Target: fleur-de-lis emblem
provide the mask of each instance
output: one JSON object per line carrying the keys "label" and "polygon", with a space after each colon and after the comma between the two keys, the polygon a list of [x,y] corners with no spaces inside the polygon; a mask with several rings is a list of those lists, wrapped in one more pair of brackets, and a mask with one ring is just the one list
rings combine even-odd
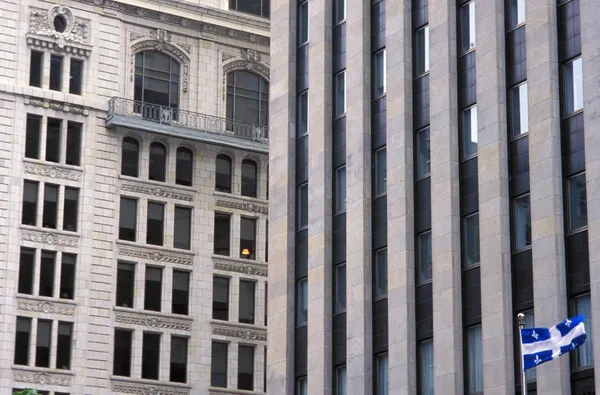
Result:
{"label": "fleur-de-lis emblem", "polygon": [[539,336],[535,331],[534,329],[532,332],[532,335],[531,336],[537,340],[539,337]]}
{"label": "fleur-de-lis emblem", "polygon": [[534,361],[535,364],[537,365],[541,363],[542,361],[539,357],[539,355],[536,355],[536,357]]}
{"label": "fleur-de-lis emblem", "polygon": [[572,321],[569,319],[568,318],[565,322],[565,327],[566,325],[569,329],[571,326]]}

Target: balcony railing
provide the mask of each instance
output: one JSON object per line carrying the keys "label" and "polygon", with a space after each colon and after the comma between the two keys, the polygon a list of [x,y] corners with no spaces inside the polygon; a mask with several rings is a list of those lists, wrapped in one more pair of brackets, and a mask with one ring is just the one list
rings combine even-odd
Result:
{"label": "balcony railing", "polygon": [[108,104],[108,115],[107,122],[116,116],[122,116],[174,127],[190,129],[205,133],[223,136],[234,137],[252,141],[256,143],[268,144],[268,127],[233,120],[199,113],[191,112],[163,106],[116,97],[112,97]]}

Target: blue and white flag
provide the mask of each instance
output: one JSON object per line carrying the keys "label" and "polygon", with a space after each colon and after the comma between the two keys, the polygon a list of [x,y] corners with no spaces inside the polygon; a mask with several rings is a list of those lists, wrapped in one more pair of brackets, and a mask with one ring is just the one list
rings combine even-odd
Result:
{"label": "blue and white flag", "polygon": [[557,358],[566,353],[574,350],[580,346],[585,342],[587,336],[585,332],[584,323],[585,316],[582,314],[564,321],[551,328],[535,328],[521,329],[521,342],[524,370],[537,366],[543,363]]}

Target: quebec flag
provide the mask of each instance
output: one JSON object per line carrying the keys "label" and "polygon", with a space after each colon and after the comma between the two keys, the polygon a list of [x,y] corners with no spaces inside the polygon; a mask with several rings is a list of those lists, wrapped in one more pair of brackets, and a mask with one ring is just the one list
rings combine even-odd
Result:
{"label": "quebec flag", "polygon": [[537,366],[543,363],[557,358],[566,353],[574,350],[580,346],[585,342],[587,336],[585,332],[584,322],[585,316],[582,314],[564,321],[551,328],[537,328],[521,329],[521,342],[524,370]]}

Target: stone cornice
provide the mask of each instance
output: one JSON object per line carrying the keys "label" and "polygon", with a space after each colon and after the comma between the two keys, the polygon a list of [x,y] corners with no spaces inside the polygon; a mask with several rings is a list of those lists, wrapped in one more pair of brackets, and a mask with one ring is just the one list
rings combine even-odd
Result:
{"label": "stone cornice", "polygon": [[50,109],[58,111],[61,111],[78,115],[88,116],[89,112],[87,108],[81,105],[71,104],[61,101],[47,99],[36,97],[25,97],[24,102],[25,105],[29,105],[35,107],[41,107],[46,109]]}
{"label": "stone cornice", "polygon": [[179,200],[190,202],[194,202],[194,191],[181,190],[176,187],[167,184],[163,185],[158,185],[130,179],[121,178],[121,191],[147,195],[155,197]]}
{"label": "stone cornice", "polygon": [[160,383],[149,382],[144,380],[118,378],[113,376],[111,379],[113,393],[119,393],[143,395],[190,395],[190,387],[186,385],[179,385],[171,383],[160,382]]}
{"label": "stone cornice", "polygon": [[60,301],[52,301],[31,296],[17,296],[16,301],[18,310],[32,312],[36,312],[44,314],[53,314],[71,316],[75,314],[76,304]]}
{"label": "stone cornice", "polygon": [[79,236],[76,234],[68,235],[47,229],[42,230],[25,228],[23,225],[21,228],[21,240],[24,241],[49,245],[53,245],[65,247],[77,247],[79,243]]}
{"label": "stone cornice", "polygon": [[242,274],[266,277],[268,276],[268,265],[254,261],[241,259],[218,255],[212,255],[213,261],[214,269],[224,271],[240,273]]}
{"label": "stone cornice", "polygon": [[159,329],[165,329],[185,331],[191,331],[192,322],[192,318],[177,317],[173,317],[173,315],[164,315],[160,313],[154,313],[138,311],[128,311],[124,308],[114,307],[115,321],[119,323],[144,326]]}
{"label": "stone cornice", "polygon": [[265,342],[267,339],[267,333],[266,328],[262,328],[224,321],[220,321],[212,320],[212,331],[213,335],[232,337],[250,341],[258,341]]}
{"label": "stone cornice", "polygon": [[67,371],[62,371],[58,372],[53,369],[33,368],[29,367],[13,366],[12,370],[13,376],[13,380],[17,382],[44,385],[53,385],[70,387],[72,384],[72,373]]}
{"label": "stone cornice", "polygon": [[194,254],[191,252],[164,250],[147,246],[140,245],[132,242],[117,241],[118,252],[119,256],[130,258],[148,260],[163,263],[167,263],[183,265],[192,265],[193,263]]}
{"label": "stone cornice", "polygon": [[24,169],[25,173],[53,179],[66,180],[79,182],[81,180],[83,172],[79,169],[75,169],[58,164],[34,161],[30,159],[24,159]]}

